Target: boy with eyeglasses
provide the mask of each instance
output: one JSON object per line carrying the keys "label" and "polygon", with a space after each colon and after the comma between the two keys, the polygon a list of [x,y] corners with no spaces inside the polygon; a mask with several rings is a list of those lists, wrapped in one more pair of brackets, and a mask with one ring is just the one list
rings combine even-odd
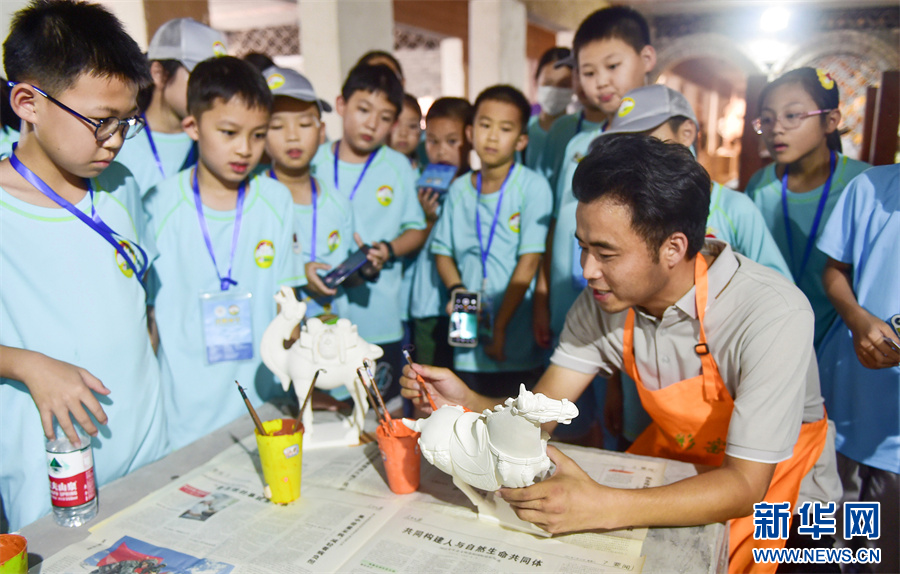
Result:
{"label": "boy with eyeglasses", "polygon": [[164,455],[167,449],[158,364],[148,337],[145,292],[141,282],[154,251],[138,233],[141,228],[138,190],[129,171],[113,161],[124,139],[136,135],[142,127],[134,100],[139,89],[150,81],[142,53],[115,17],[98,5],[60,0],[38,0],[16,14],[4,46],[4,66],[13,84],[10,98],[13,111],[21,118],[21,139],[11,158],[0,162],[0,266],[3,287],[0,297],[0,395],[4,428],[0,436],[0,491],[11,530],[17,530],[52,510],[43,440],[64,435],[77,444],[73,422],[95,437],[92,441],[98,487]]}

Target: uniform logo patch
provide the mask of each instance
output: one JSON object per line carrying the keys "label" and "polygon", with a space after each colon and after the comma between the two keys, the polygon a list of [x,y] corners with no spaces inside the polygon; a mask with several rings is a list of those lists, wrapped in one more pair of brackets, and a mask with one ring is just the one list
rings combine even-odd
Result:
{"label": "uniform logo patch", "polygon": [[285,84],[285,79],[283,75],[279,73],[273,73],[267,77],[267,83],[270,90],[274,90],[280,87]]}
{"label": "uniform logo patch", "polygon": [[[117,250],[114,251],[116,263],[120,270],[127,278],[131,278],[134,274],[134,272],[126,260],[121,256]],[[127,240],[120,240],[119,244],[128,255],[132,261],[138,266],[138,259],[135,251],[131,245]]]}
{"label": "uniform logo patch", "polygon": [[340,246],[341,242],[341,238],[340,234],[338,230],[333,230],[328,237],[327,243],[329,252],[333,252]]}
{"label": "uniform logo patch", "polygon": [[227,56],[227,50],[224,44],[220,41],[215,41],[212,46],[215,56],[218,57]]}
{"label": "uniform logo patch", "polygon": [[394,193],[392,188],[386,185],[379,188],[376,193],[376,197],[379,203],[384,206],[389,206],[392,202]]}
{"label": "uniform logo patch", "polygon": [[257,245],[254,252],[254,259],[259,268],[270,268],[273,262],[275,254],[275,250],[273,242],[269,240],[262,240]]}
{"label": "uniform logo patch", "polygon": [[617,113],[618,117],[624,117],[628,115],[633,109],[635,105],[635,102],[632,98],[628,97],[623,99],[620,105],[619,109]]}
{"label": "uniform logo patch", "polygon": [[509,219],[509,228],[515,233],[520,233],[520,213],[516,211]]}
{"label": "uniform logo patch", "polygon": [[711,227],[707,227],[705,236],[708,238],[717,238],[717,231],[715,228]]}

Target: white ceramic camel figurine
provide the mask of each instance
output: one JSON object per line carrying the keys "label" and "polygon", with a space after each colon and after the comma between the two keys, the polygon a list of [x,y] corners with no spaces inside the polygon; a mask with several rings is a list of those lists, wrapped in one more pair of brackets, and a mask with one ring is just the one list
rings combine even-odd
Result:
{"label": "white ceramic camel figurine", "polygon": [[421,432],[419,443],[421,451],[427,461],[453,477],[453,482],[483,514],[494,515],[494,509],[491,503],[477,493],[473,487],[491,492],[503,487],[525,487],[544,477],[550,469],[551,462],[546,453],[548,434],[541,429],[541,424],[552,421],[568,425],[578,414],[577,406],[565,399],[556,400],[526,390],[521,384],[519,396],[482,413],[466,412],[459,406],[445,405],[424,419],[402,421],[411,429]]}
{"label": "white ceramic camel figurine", "polygon": [[[376,359],[384,354],[379,346],[368,343],[358,335],[357,328],[347,319],[339,319],[335,325],[328,325],[316,318],[309,318],[301,330],[299,339],[288,349],[284,349],[284,343],[305,315],[307,304],[297,301],[293,289],[284,286],[274,299],[282,309],[264,332],[260,346],[260,354],[264,363],[278,378],[286,392],[292,382],[300,404],[302,405],[317,370],[326,369],[316,380],[316,388],[328,390],[346,385],[355,403],[350,423],[361,433],[368,406],[366,390],[357,376],[356,369],[363,365],[363,358]],[[311,438],[313,434],[312,408],[310,404],[301,415],[305,435]]]}

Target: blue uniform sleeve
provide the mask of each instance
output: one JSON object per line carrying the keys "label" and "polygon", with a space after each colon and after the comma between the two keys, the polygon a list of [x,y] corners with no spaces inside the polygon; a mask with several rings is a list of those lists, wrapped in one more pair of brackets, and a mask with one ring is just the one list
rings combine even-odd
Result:
{"label": "blue uniform sleeve", "polygon": [[757,262],[781,273],[788,279],[793,281],[792,275],[786,262],[772,236],[758,208],[748,197],[736,191],[722,187],[722,207],[728,217],[732,221],[734,241],[732,247],[739,253]]}
{"label": "blue uniform sleeve", "polygon": [[402,201],[402,212],[400,228],[401,233],[411,229],[421,230],[426,228],[425,214],[418,200],[417,191],[415,184],[416,180],[415,172],[411,165],[407,165],[400,175],[401,183],[403,188],[394,195]]}
{"label": "blue uniform sleeve", "polygon": [[870,180],[866,175],[861,175],[852,180],[847,186],[836,204],[819,237],[816,244],[817,248],[830,258],[845,263],[853,264],[853,249],[857,218],[859,214],[872,214],[872,206],[868,199],[873,196],[874,189]]}
{"label": "blue uniform sleeve", "polygon": [[529,178],[520,193],[522,194],[520,213],[520,235],[517,256],[529,253],[545,253],[547,235],[551,212],[553,207],[552,194],[548,183],[545,178],[533,172],[528,172]]}

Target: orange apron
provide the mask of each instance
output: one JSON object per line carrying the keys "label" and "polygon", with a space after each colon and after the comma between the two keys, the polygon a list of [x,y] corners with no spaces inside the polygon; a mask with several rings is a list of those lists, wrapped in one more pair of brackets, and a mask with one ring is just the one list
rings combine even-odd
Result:
{"label": "orange apron", "polygon": [[[720,466],[724,459],[725,442],[734,405],[709,349],[703,324],[708,298],[707,263],[702,255],[697,255],[695,265],[695,297],[700,330],[699,343],[694,347],[702,362],[702,375],[681,381],[658,390],[649,390],[642,383],[634,358],[634,310],[629,309],[625,327],[623,356],[626,373],[635,381],[642,405],[653,421],[628,449],[630,453],[660,457],[712,466]],[[768,502],[790,502],[792,510],[796,504],[802,478],[811,470],[822,452],[826,441],[827,417],[818,421],[803,424],[791,458],[778,463],[764,500]],[[729,572],[774,573],[778,563],[758,564],[753,562],[751,548],[783,548],[786,540],[753,540],[754,526],[752,515],[730,520],[730,539]]]}

